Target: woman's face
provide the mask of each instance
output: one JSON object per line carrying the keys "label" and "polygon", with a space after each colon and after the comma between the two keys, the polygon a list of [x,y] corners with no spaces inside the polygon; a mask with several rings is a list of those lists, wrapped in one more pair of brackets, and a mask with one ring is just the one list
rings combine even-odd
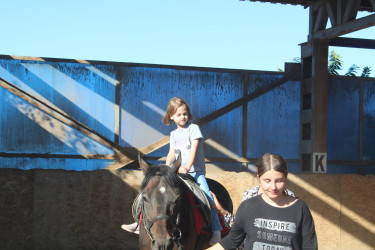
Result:
{"label": "woman's face", "polygon": [[285,188],[287,178],[286,177],[283,173],[275,171],[276,170],[271,169],[271,170],[265,172],[262,176],[258,177],[260,184],[264,194],[268,196],[271,200],[276,199],[277,199],[283,196],[283,192]]}

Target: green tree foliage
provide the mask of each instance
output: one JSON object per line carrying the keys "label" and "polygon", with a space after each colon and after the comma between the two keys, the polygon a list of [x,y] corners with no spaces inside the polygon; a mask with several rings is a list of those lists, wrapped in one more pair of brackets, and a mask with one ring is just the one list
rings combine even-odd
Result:
{"label": "green tree foliage", "polygon": [[[342,70],[342,67],[343,61],[341,56],[332,50],[329,57],[328,68],[328,74],[331,75],[339,75],[338,70]],[[345,76],[357,76],[357,73],[360,68],[360,67],[354,64],[350,66]],[[362,70],[361,77],[369,77],[371,73],[371,68],[367,66],[365,66]]]}
{"label": "green tree foliage", "polygon": [[371,68],[367,66],[366,65],[363,69],[361,76],[362,77],[369,77],[371,73]]}
{"label": "green tree foliage", "polygon": [[344,75],[347,76],[356,76],[357,70],[361,67],[356,66],[358,65],[353,64],[348,70],[346,74]]}
{"label": "green tree foliage", "polygon": [[340,55],[336,53],[332,50],[329,57],[328,64],[328,74],[331,75],[338,75],[340,74],[336,71],[342,69],[342,63],[343,63],[342,59]]}
{"label": "green tree foliage", "polygon": [[300,57],[296,57],[292,59],[292,63],[301,63],[301,58]]}
{"label": "green tree foliage", "polygon": [[[343,61],[341,56],[338,54],[333,50],[332,50],[329,56],[328,63],[328,74],[331,75],[340,75],[337,70],[342,70]],[[360,71],[360,67],[355,64],[351,65],[348,70],[345,74],[345,76],[357,76],[357,73],[359,69]],[[370,77],[371,71],[372,71],[370,67],[366,66],[362,69],[362,72],[360,76],[361,77]],[[301,63],[301,59],[300,57],[296,57],[292,59],[293,64],[294,63]],[[279,72],[283,72],[283,70],[279,68],[276,70]]]}

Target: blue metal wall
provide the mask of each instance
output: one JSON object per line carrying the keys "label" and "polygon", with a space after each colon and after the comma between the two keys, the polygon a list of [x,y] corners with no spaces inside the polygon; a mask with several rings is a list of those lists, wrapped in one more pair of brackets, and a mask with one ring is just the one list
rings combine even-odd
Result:
{"label": "blue metal wall", "polygon": [[[328,160],[353,162],[362,160],[367,161],[375,161],[375,97],[374,93],[375,87],[375,80],[372,78],[354,78],[332,77],[329,82],[329,97],[328,110],[327,133],[327,154]],[[353,164],[331,164],[327,170],[328,173],[375,174],[374,170],[375,166],[363,166],[362,169]]]}
{"label": "blue metal wall", "polygon": [[[232,102],[242,97],[243,85],[240,73],[214,72],[187,70],[148,68],[138,68],[121,67],[121,79],[120,104],[122,108],[121,119],[121,129],[120,134],[122,146],[146,146],[156,141],[169,134],[171,130],[175,129],[175,126],[167,126],[162,123],[162,119],[170,97],[179,96],[188,102],[194,118],[199,119]],[[242,154],[240,145],[242,126],[241,122],[242,118],[242,113],[240,108],[231,112],[201,127],[202,133],[206,139],[210,138],[218,143],[223,145],[238,155]],[[224,157],[224,155],[206,144],[205,151],[207,157]],[[165,156],[169,150],[167,146],[149,155],[152,156]]]}
{"label": "blue metal wall", "polygon": [[[248,103],[248,116],[247,143],[248,143],[246,155],[251,158],[259,158],[265,152],[271,152],[279,154],[288,159],[299,159],[299,138],[300,110],[299,106],[300,100],[300,82],[296,81],[290,81],[258,98]],[[248,89],[248,94],[262,86],[281,77],[282,76],[253,75],[250,79],[250,85]],[[288,167],[290,172],[300,172],[298,164],[289,164]]]}
{"label": "blue metal wall", "polygon": [[[115,125],[116,119],[115,108],[116,92],[119,91],[120,124],[119,145],[126,147],[144,147],[166,136],[175,127],[162,124],[162,118],[169,99],[174,96],[182,97],[189,103],[194,117],[199,119],[280,78],[284,74],[273,72],[210,69],[106,63],[86,64],[56,60],[45,62],[0,59],[0,76],[36,97],[49,101],[77,120],[113,141],[115,140]],[[77,159],[72,156],[92,154],[113,155],[112,151],[79,132],[58,121],[6,90],[0,87],[0,139],[0,152],[4,153],[0,160],[0,167],[27,169],[38,168],[51,169],[88,170],[101,169],[111,164],[112,160]],[[273,152],[283,155],[286,159],[299,160],[300,82],[291,81],[248,103],[245,108],[240,107],[201,127],[203,133],[206,139],[205,152],[207,158],[215,158],[238,157],[257,158],[265,152]],[[328,160],[344,161],[375,160],[375,118],[374,79],[346,78],[330,78],[328,112]],[[356,165],[329,164],[328,173],[355,173],[374,174],[375,166],[365,166],[361,169]],[[148,155],[156,157],[166,156],[168,149],[168,145]],[[53,154],[53,157],[20,157],[15,154]],[[289,165],[290,171],[296,173],[300,171],[297,163]],[[246,135],[243,134],[243,116],[247,120]],[[243,153],[242,141],[245,135],[246,151]],[[120,85],[116,91],[116,77]],[[241,164],[230,163],[233,168]],[[70,156],[60,158],[55,155]]]}
{"label": "blue metal wall", "polygon": [[375,80],[371,81],[365,81],[363,84],[363,142],[364,140],[363,147],[363,160],[370,160],[375,161],[375,149],[374,151],[375,145]]}
{"label": "blue metal wall", "polygon": [[[109,138],[114,139],[114,126],[115,72],[113,66],[97,65],[88,65],[76,63],[26,61],[12,60],[0,60],[0,77],[42,100],[48,101],[63,110],[75,119]],[[7,90],[0,88],[1,108],[1,118],[0,129],[1,133],[0,152],[12,153],[67,154],[71,155],[94,154],[113,154],[112,151],[74,129],[63,124]],[[1,158],[0,167],[5,167],[26,169],[37,168],[53,168],[90,170],[105,167],[109,162],[98,161],[94,164],[86,164],[91,160],[79,159],[59,159],[55,161],[47,161],[42,158],[27,158],[23,159],[13,158]],[[51,162],[55,164],[47,164]]]}

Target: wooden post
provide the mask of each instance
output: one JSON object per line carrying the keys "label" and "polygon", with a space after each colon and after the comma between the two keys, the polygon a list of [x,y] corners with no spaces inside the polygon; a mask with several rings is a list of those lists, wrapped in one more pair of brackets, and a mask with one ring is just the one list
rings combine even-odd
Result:
{"label": "wooden post", "polygon": [[301,45],[302,71],[301,93],[300,138],[300,164],[302,172],[326,172],[327,148],[327,113],[328,91],[328,40],[314,40]]}

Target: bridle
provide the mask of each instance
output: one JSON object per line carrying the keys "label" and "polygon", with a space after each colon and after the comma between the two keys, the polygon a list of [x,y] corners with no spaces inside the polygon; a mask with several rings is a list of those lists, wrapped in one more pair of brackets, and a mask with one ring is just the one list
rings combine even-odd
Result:
{"label": "bridle", "polygon": [[[182,249],[180,241],[182,234],[180,228],[179,228],[181,220],[181,215],[179,211],[176,216],[176,220],[174,221],[171,220],[171,216],[170,216],[166,214],[159,214],[154,217],[149,221],[148,221],[142,216],[141,220],[147,233],[153,243],[154,239],[154,238],[151,232],[151,228],[156,221],[159,220],[166,220],[172,228],[171,231],[171,238],[173,242],[175,242],[179,250],[181,250]],[[141,206],[142,215],[146,214],[143,203]]]}

